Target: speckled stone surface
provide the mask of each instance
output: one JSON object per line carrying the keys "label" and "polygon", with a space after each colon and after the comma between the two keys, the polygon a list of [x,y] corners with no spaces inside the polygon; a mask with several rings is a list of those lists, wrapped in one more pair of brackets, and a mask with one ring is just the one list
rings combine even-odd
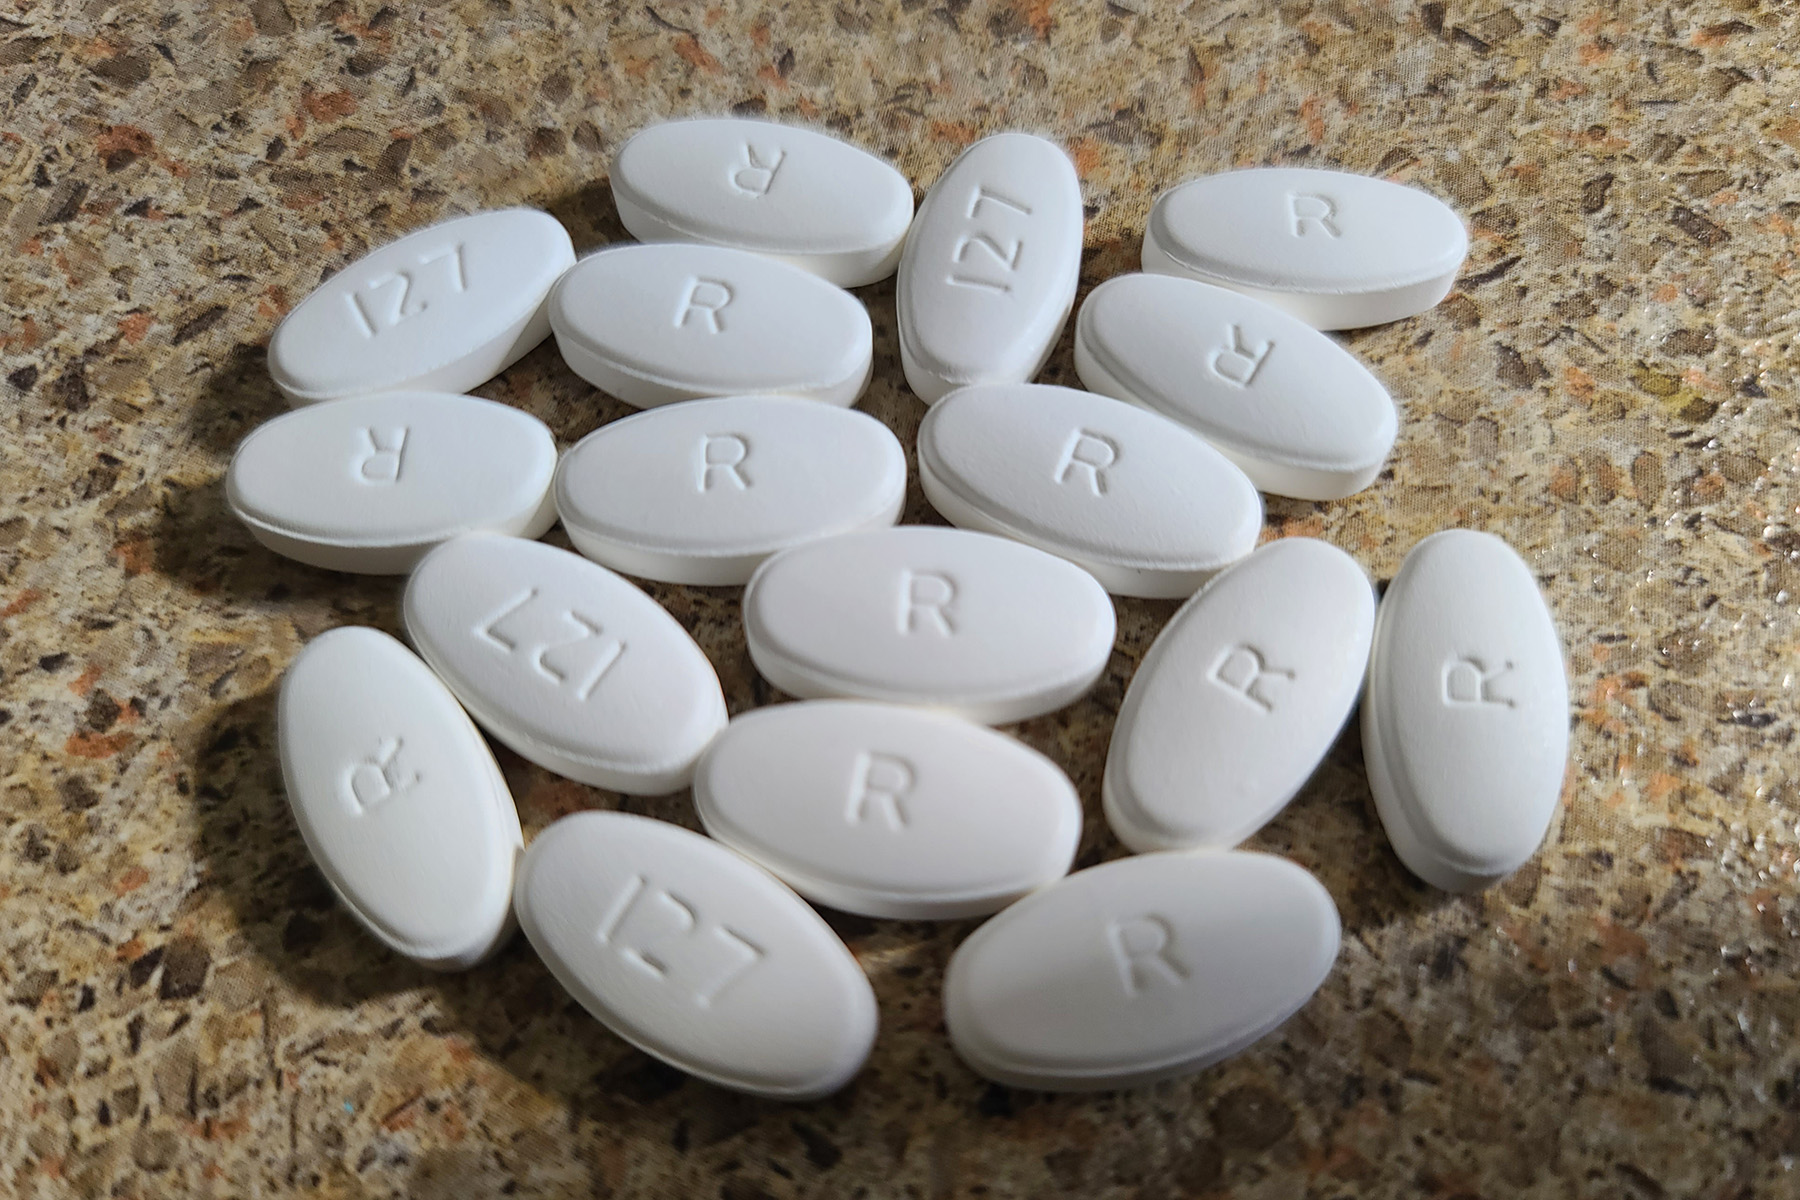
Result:
{"label": "speckled stone surface", "polygon": [[[1615,4],[1007,2],[632,3],[8,0],[0,12],[0,377],[0,1194],[22,1197],[280,1196],[1099,1197],[1761,1198],[1798,1194],[1800,1082],[1794,673],[1800,594],[1800,421],[1794,391],[1800,208],[1800,8],[1755,0]],[[330,271],[406,229],[489,205],[542,204],[586,247],[623,236],[606,186],[609,155],[637,126],[666,115],[727,110],[819,123],[893,159],[922,187],[978,134],[1018,126],[1061,138],[1079,163],[1089,208],[1084,287],[1134,266],[1150,200],[1187,175],[1258,162],[1332,165],[1418,184],[1453,202],[1472,227],[1472,256],[1452,297],[1426,316],[1347,337],[1402,403],[1401,441],[1381,482],[1345,503],[1270,502],[1270,532],[1329,538],[1385,580],[1415,540],[1450,524],[1501,532],[1530,560],[1554,605],[1569,651],[1575,737],[1557,828],[1536,862],[1488,894],[1452,899],[1406,876],[1375,823],[1353,730],[1292,807],[1253,841],[1318,871],[1346,921],[1341,962],[1319,996],[1276,1036],[1199,1077],[1126,1094],[1060,1099],[988,1086],[958,1064],[942,1034],[940,974],[969,926],[836,920],[874,980],[884,1025],[868,1070],[842,1095],[803,1107],[748,1101],[685,1079],[622,1045],[560,991],[522,940],[473,973],[439,978],[386,954],[332,902],[285,809],[270,719],[279,674],[305,639],[342,622],[396,629],[396,582],[333,576],[266,553],[225,512],[219,480],[235,442],[280,410],[261,349],[280,315]],[[1083,864],[1121,853],[1098,816],[1101,759],[1125,682],[1172,604],[1121,601],[1118,651],[1092,698],[1017,731],[1070,770],[1089,809]],[[565,445],[625,410],[576,379],[547,344],[481,392],[544,417]],[[734,589],[652,588],[717,664],[734,711],[769,699],[745,656]],[[529,835],[563,812],[614,805],[694,824],[689,797],[626,802],[502,757]],[[922,409],[903,389],[889,283],[864,290],[877,330],[876,378],[864,405],[910,441]],[[1075,383],[1066,336],[1044,377]],[[907,519],[931,519],[914,485]]]}

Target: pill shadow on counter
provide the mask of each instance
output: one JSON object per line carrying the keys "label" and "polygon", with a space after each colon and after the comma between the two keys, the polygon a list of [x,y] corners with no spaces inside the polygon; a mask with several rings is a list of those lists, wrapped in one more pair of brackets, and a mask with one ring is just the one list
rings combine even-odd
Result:
{"label": "pill shadow on counter", "polygon": [[1371,937],[1395,923],[1411,923],[1428,914],[1468,903],[1468,899],[1427,886],[1408,871],[1393,852],[1375,810],[1364,763],[1358,714],[1354,710],[1333,746],[1302,790],[1273,821],[1249,840],[1244,848],[1270,852],[1294,859],[1317,875],[1334,897],[1346,936]]}
{"label": "pill shadow on counter", "polygon": [[610,177],[601,177],[559,195],[543,199],[520,201],[536,204],[563,224],[576,247],[578,255],[604,244],[634,240],[620,220],[613,198]]}
{"label": "pill shadow on counter", "polygon": [[199,594],[238,600],[311,601],[337,609],[365,609],[390,603],[391,582],[322,571],[287,560],[259,545],[226,505],[224,473],[240,441],[256,427],[291,410],[269,377],[263,347],[239,343],[197,389],[183,415],[181,434],[190,453],[182,478],[192,478],[205,470],[206,482],[190,484],[172,476],[161,481],[152,512],[121,527],[121,545],[129,546],[144,538],[151,568]]}
{"label": "pill shadow on counter", "polygon": [[326,624],[356,623],[377,625],[393,633],[398,629],[397,606],[401,580],[397,577],[354,575],[305,565],[283,557],[259,544],[229,509],[222,476],[190,487],[167,479],[145,531],[150,568],[203,598],[202,603],[211,607],[236,602],[280,602],[283,612],[316,633],[311,615],[327,611],[333,616]]}
{"label": "pill shadow on counter", "polygon": [[[277,746],[275,686],[220,708],[194,735],[192,809],[206,897],[223,901],[244,944],[295,996],[342,1012],[344,1021],[369,1023],[361,1032],[378,1039],[427,1037],[453,1039],[523,1081],[562,1097],[571,1108],[609,1123],[635,1124],[648,1136],[666,1136],[671,1123],[686,1127],[677,1135],[701,1146],[717,1144],[766,1121],[791,1122],[813,1108],[843,1109],[855,1088],[814,1104],[794,1105],[742,1096],[689,1077],[627,1045],[590,1016],[552,977],[523,936],[515,936],[491,959],[464,973],[436,973],[388,951],[361,929],[314,866],[286,802]],[[647,809],[665,817],[692,806],[688,796],[628,801],[586,788],[595,806]],[[837,915],[844,935],[881,938],[866,919]],[[311,1053],[302,1039],[278,1048],[282,1057],[304,1057]],[[924,928],[895,924],[887,939],[924,936]]]}
{"label": "pill shadow on counter", "polygon": [[[222,708],[195,739],[193,810],[197,821],[196,856],[205,868],[206,886],[230,908],[238,932],[250,949],[296,996],[338,1010],[353,1022],[374,1011],[372,1036],[386,1038],[427,1036],[457,1039],[522,1078],[569,1094],[593,1093],[608,1066],[636,1054],[586,1014],[547,972],[522,937],[515,937],[492,959],[467,972],[435,973],[385,949],[357,923],[313,864],[285,798],[277,745],[275,687]],[[402,1022],[392,1022],[393,1002],[409,993]],[[304,1045],[286,1045],[279,1052],[304,1057]]]}
{"label": "pill shadow on counter", "polygon": [[199,387],[183,418],[182,430],[190,446],[218,458],[221,471],[242,438],[260,424],[290,410],[269,374],[265,346],[242,342],[231,349],[223,363],[219,364]]}
{"label": "pill shadow on counter", "polygon": [[349,1009],[365,1001],[433,982],[434,974],[387,951],[362,931],[313,864],[286,802],[276,741],[276,686],[221,708],[195,738],[193,812],[197,823],[196,856],[205,867],[205,882],[231,909],[239,932],[258,956],[298,993],[318,1002]]}

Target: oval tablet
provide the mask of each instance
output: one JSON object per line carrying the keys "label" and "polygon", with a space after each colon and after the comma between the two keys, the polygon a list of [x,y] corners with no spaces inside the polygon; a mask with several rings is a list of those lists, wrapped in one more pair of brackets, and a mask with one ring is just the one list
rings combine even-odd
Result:
{"label": "oval tablet", "polygon": [[556,218],[535,209],[513,208],[458,217],[414,232],[369,253],[328,278],[283,319],[269,342],[268,363],[273,381],[294,406],[365,393],[401,390],[464,392],[492,378],[543,340],[550,330],[544,303],[554,284],[575,261],[571,239]]}
{"label": "oval tablet", "polygon": [[910,182],[888,163],[839,139],[806,128],[756,120],[726,118],[671,121],[650,126],[630,138],[620,150],[612,170],[612,192],[623,226],[643,242],[701,242],[769,255],[844,287],[862,286],[893,274],[914,208]]}
{"label": "oval tablet", "polygon": [[950,919],[991,913],[1067,873],[1082,831],[1082,807],[1069,779],[1052,761],[1014,739],[946,714],[865,702],[813,701],[762,708],[735,718],[714,743],[695,772],[694,801],[709,834],[767,868],[807,898],[851,913],[903,919]]}
{"label": "oval tablet", "polygon": [[1087,296],[1078,319],[1074,360],[1083,383],[1091,390],[1142,405],[1192,429],[1240,467],[1262,492],[1323,501],[1347,497],[1372,483],[1384,463],[1397,433],[1397,413],[1385,387],[1352,355],[1328,337],[1292,317],[1239,294],[1196,281],[1164,275],[1133,274],[1108,279]]}
{"label": "oval tablet", "polygon": [[1174,616],[1153,643],[1130,683],[1113,732],[1103,783],[1103,805],[1109,824],[1124,844],[1137,851],[1238,844],[1274,817],[1304,784],[1335,740],[1356,702],[1368,661],[1375,606],[1374,589],[1358,564],[1337,548],[1314,539],[1286,538],[1270,543],[1212,581]]}
{"label": "oval tablet", "polygon": [[421,654],[485,729],[525,758],[574,780],[627,793],[661,794],[687,786],[694,762],[727,719],[719,681],[708,659],[683,628],[658,604],[627,581],[582,557],[535,541],[476,534],[445,543],[423,558],[409,580],[401,603],[408,636]]}
{"label": "oval tablet", "polygon": [[513,801],[485,742],[450,693],[430,670],[394,638],[372,628],[346,627],[328,631],[309,642],[290,665],[281,682],[277,720],[282,770],[289,803],[308,849],[334,891],[361,923],[388,947],[429,967],[460,970],[482,960],[509,937],[513,871],[523,841]]}
{"label": "oval tablet", "polygon": [[1062,707],[1087,692],[1106,665],[1116,627],[1111,601],[1091,575],[1065,561],[1008,539],[943,527],[907,526],[832,538],[794,548],[768,559],[751,579],[744,596],[744,617],[750,658],[768,681],[797,698],[845,696],[942,708],[988,724],[1017,721]]}
{"label": "oval tablet", "polygon": [[1156,597],[1188,596],[1216,571],[1254,550],[1264,515],[1260,496],[1245,475],[1198,436],[1146,410],[1094,393],[1046,385],[978,385],[958,390],[930,409],[918,430],[918,454],[923,492],[937,510],[956,525],[1016,538],[1083,566],[1114,594]]}
{"label": "oval tablet", "polygon": [[958,1056],[979,1074],[1011,1086],[1058,1091],[1090,1091],[1142,1085],[1194,1072],[1239,1052],[1279,1027],[1317,991],[1333,967],[1340,941],[1340,921],[1331,896],[1310,873],[1285,859],[1246,852],[1147,855],[1118,860],[1075,873],[994,916],[956,949],[945,975],[943,1013]]}
{"label": "oval tablet", "polygon": [[872,328],[867,312],[854,296],[801,269],[756,254],[714,246],[664,243],[615,247],[584,258],[559,284],[550,301],[550,319],[561,355],[574,372],[602,390],[640,408],[700,397],[758,393],[783,393],[845,406],[855,403],[871,374]]}
{"label": "oval tablet", "polygon": [[1429,310],[1448,294],[1468,250],[1467,232],[1455,211],[1421,190],[1380,179],[1311,168],[1265,168],[1237,171],[1188,181],[1163,194],[1151,209],[1142,250],[1143,270],[1191,277],[1248,295],[1282,309],[1316,329],[1348,329],[1392,321]]}
{"label": "oval tablet", "polygon": [[572,542],[586,556],[629,575],[672,582],[708,585],[742,584],[770,554],[816,538],[894,524],[905,498],[906,466],[903,448],[884,424],[860,412],[779,395],[703,399],[651,410],[600,427],[563,456],[556,478],[556,503]]}
{"label": "oval tablet", "polygon": [[1448,530],[1428,537],[1413,547],[1386,592],[1378,614],[1362,727],[1369,780],[1379,815],[1400,859],[1417,875],[1439,888],[1467,892],[1490,885],[1520,867],[1536,852],[1553,818],[1567,768],[1569,709],[1562,645],[1549,610],[1529,568],[1500,537],[1469,530]]}
{"label": "oval tablet", "polygon": [[953,162],[927,194],[912,225],[899,267],[896,298],[902,363],[909,386],[927,404],[968,383],[1022,383],[1042,368],[1068,317],[1078,281],[1084,218],[1079,180],[1066,153],[1056,143],[1028,134],[1008,131],[974,143]]}
{"label": "oval tablet", "polygon": [[466,532],[484,531],[536,538],[557,519],[550,486],[558,460],[553,436],[540,420],[515,408],[474,397],[442,393],[390,392],[309,406],[260,425],[241,442],[226,476],[229,507],[263,545],[292,559],[329,569],[372,574],[405,574],[433,546]]}
{"label": "oval tablet", "polygon": [[817,913],[768,873],[716,842],[669,823],[623,813],[590,811],[560,818],[536,836],[519,867],[515,898],[520,926],[558,981],[595,1017],[627,1042],[674,1066],[720,1086],[782,1100],[810,1099],[835,1091],[860,1069],[872,1045],[878,1021],[874,994],[857,961]]}

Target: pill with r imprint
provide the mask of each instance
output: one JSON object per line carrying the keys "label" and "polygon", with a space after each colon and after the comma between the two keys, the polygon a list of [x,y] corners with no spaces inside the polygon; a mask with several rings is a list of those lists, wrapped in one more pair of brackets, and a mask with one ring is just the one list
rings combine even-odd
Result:
{"label": "pill with r imprint", "polygon": [[992,913],[1066,873],[1082,829],[1081,804],[1069,779],[1052,761],[1010,737],[946,714],[870,702],[822,700],[772,706],[741,715],[715,740],[695,772],[694,801],[708,833],[767,868],[809,899],[849,912],[902,919],[950,919]]}
{"label": "pill with r imprint", "polygon": [[784,551],[764,562],[747,586],[742,607],[751,659],[767,680],[797,698],[852,697],[941,708],[987,724],[1016,721],[1062,707],[1087,692],[1106,665],[1116,628],[1112,602],[1092,576],[1072,564],[1027,545],[986,534],[931,526],[905,526],[826,539]]}
{"label": "pill with r imprint", "polygon": [[447,970],[471,967],[502,945],[512,931],[510,912],[515,859],[524,843],[511,795],[484,740],[443,684],[420,660],[392,637],[375,629],[354,626],[330,630],[309,641],[283,675],[277,708],[277,735],[286,796],[309,852],[334,891],[367,930],[393,950],[432,968]]}
{"label": "pill with r imprint", "polygon": [[958,389],[932,407],[920,425],[917,443],[922,488],[931,504],[955,525],[1015,538],[1081,565],[1114,594],[1156,597],[1187,596],[1219,570],[1252,551],[1262,524],[1262,501],[1247,476],[1200,437],[1144,409],[1093,393],[1047,385],[989,384]]}
{"label": "pill with r imprint", "polygon": [[1328,891],[1305,868],[1271,855],[1228,851],[1147,854],[1075,872],[993,917],[957,948],[944,975],[943,1012],[953,1047],[973,1070],[1004,1085],[1055,1091],[1085,1091],[1137,1086],[1194,1072],[1243,1050],[1281,1025],[1315,993],[1332,970],[1342,934],[1337,909]]}
{"label": "pill with r imprint", "polygon": [[1427,311],[1447,295],[1467,254],[1468,234],[1454,210],[1424,191],[1385,180],[1321,169],[1284,167],[1242,170],[1193,179],[1164,193],[1151,209],[1142,246],[1143,270],[1185,276],[1240,292],[1281,309],[1319,330],[1348,329],[1384,323]]}
{"label": "pill with r imprint", "polygon": [[699,242],[756,252],[811,272],[841,287],[863,286],[893,274],[914,211],[911,183],[887,162],[830,135],[800,126],[740,118],[702,118],[656,123],[633,135],[618,152],[611,175],[612,192],[622,223],[639,240]]}
{"label": "pill with r imprint", "polygon": [[865,413],[786,396],[743,396],[691,401],[652,409],[600,427],[565,454],[556,472],[555,503],[572,542],[587,557],[626,574],[652,579],[702,585],[740,585],[772,554],[817,538],[891,525],[899,515],[906,488],[905,450],[884,424]]}
{"label": "pill with r imprint", "polygon": [[1136,850],[1235,846],[1275,816],[1311,776],[1351,714],[1364,678],[1375,612],[1374,589],[1358,563],[1323,540],[1292,537],[1273,541],[1214,579],[1175,615],[1158,635],[1133,676],[1115,724],[1103,780],[1103,806],[1110,826],[1124,844]]}
{"label": "pill with r imprint", "polygon": [[867,313],[856,297],[800,268],[740,250],[700,244],[660,243],[612,247],[587,257],[566,273],[551,297],[549,312],[559,351],[571,369],[598,388],[640,409],[705,396],[780,393],[846,406],[854,403],[870,380],[873,330]]}
{"label": "pill with r imprint", "polygon": [[1194,280],[1167,275],[1131,274],[1111,278],[1088,294],[1077,320],[1074,363],[1084,384],[1091,390],[1145,407],[1196,432],[1232,461],[1265,493],[1315,500],[1342,499],[1366,487],[1378,476],[1396,437],[1398,416],[1387,390],[1358,360],[1330,338],[1291,316],[1247,296]]}
{"label": "pill with r imprint", "polygon": [[366,574],[404,574],[432,547],[467,532],[488,532],[536,538],[557,519],[550,486],[557,461],[555,441],[543,422],[515,408],[470,396],[424,392],[388,392],[304,407],[264,423],[243,439],[226,473],[226,496],[234,513],[263,545],[292,559],[329,569]]}
{"label": "pill with r imprint", "polygon": [[1529,568],[1503,540],[1474,530],[1446,530],[1426,538],[1409,552],[1380,604],[1362,718],[1364,754],[1377,811],[1399,858],[1417,875],[1441,889],[1470,892],[1493,884],[1523,865],[1542,842],[1553,818],[1567,769],[1569,729],[1568,689],[1562,647],[1553,619]]}

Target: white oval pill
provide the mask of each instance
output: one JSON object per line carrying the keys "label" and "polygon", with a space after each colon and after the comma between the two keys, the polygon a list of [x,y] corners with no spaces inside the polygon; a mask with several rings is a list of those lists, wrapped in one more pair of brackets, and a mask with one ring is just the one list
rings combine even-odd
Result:
{"label": "white oval pill", "polygon": [[640,241],[702,242],[770,255],[843,287],[863,286],[893,274],[913,211],[912,186],[901,173],[877,157],[832,136],[806,128],[756,120],[706,118],[658,123],[635,134],[620,150],[612,170],[612,191],[622,224]]}
{"label": "white oval pill", "polygon": [[625,402],[641,408],[700,397],[760,393],[783,393],[845,406],[855,403],[871,373],[872,329],[868,315],[857,298],[805,271],[760,255],[715,246],[663,243],[617,247],[589,256],[567,274],[550,300],[550,318],[561,354],[575,374]]}
{"label": "white oval pill", "polygon": [[702,585],[743,584],[768,555],[816,538],[893,524],[905,499],[906,467],[903,447],[883,423],[860,412],[780,395],[698,400],[651,410],[602,426],[564,455],[556,477],[555,500],[571,540],[583,554],[616,570],[643,578]]}
{"label": "white oval pill", "polygon": [[528,413],[474,396],[394,391],[307,407],[262,424],[241,443],[226,474],[229,507],[263,545],[292,559],[334,570],[373,574],[405,574],[431,547],[465,532],[485,531],[536,538],[557,519],[550,486],[557,463],[556,445],[548,427]]}
{"label": "white oval pill", "polygon": [[1089,1091],[1135,1086],[1194,1072],[1241,1051],[1279,1027],[1319,989],[1336,961],[1341,925],[1332,897],[1310,873],[1283,858],[1244,852],[1152,854],[1115,861],[1073,874],[996,915],[958,947],[945,974],[943,1014],[957,1054],[978,1073],[1010,1086],[1059,1091]]}
{"label": "white oval pill", "polygon": [[1460,217],[1443,202],[1418,189],[1375,178],[1311,168],[1268,168],[1244,170],[1191,180],[1164,193],[1152,208],[1142,248],[1143,270],[1186,276],[1238,291],[1282,309],[1317,329],[1347,329],[1384,323],[1429,310],[1446,296],[1466,255],[1469,239]]}
{"label": "white oval pill", "polygon": [[1082,805],[1068,777],[1050,760],[1014,739],[943,713],[857,701],[814,701],[760,708],[735,718],[702,759],[694,779],[695,804],[709,834],[770,870],[809,899],[853,913],[903,919],[949,919],[991,913],[1067,873],[1082,830]]}
{"label": "white oval pill", "polygon": [[768,681],[797,698],[845,696],[942,708],[988,724],[1015,721],[1062,707],[1087,692],[1106,665],[1116,626],[1110,599],[1089,573],[1034,548],[999,537],[941,527],[905,526],[812,542],[771,557],[754,574],[744,595],[744,617],[750,658]]}
{"label": "white oval pill", "polygon": [[860,1069],[872,1046],[878,1020],[874,994],[855,958],[815,911],[769,874],[718,843],[673,824],[621,813],[591,811],[560,818],[536,836],[519,867],[515,898],[520,926],[558,981],[610,1030],[645,1052],[719,1086],[777,1099],[804,1100],[835,1092]]}
{"label": "white oval pill", "polygon": [[1385,387],[1352,355],[1328,337],[1288,315],[1242,295],[1193,280],[1164,275],[1131,274],[1107,280],[1087,296],[1077,322],[1075,360],[1078,373],[1088,389],[1142,405],[1192,429],[1237,464],[1262,491],[1304,499],[1325,500],[1347,497],[1372,483],[1384,463],[1397,433],[1397,413]]}
{"label": "white oval pill", "polygon": [[294,406],[359,394],[398,390],[464,392],[492,378],[543,340],[550,331],[544,303],[554,284],[575,259],[570,237],[555,217],[534,209],[516,208],[472,214],[415,231],[370,253],[331,276],[289,313],[270,339],[267,362],[276,385]]}
{"label": "white oval pill", "polygon": [[366,929],[395,951],[437,969],[463,969],[483,959],[509,937],[513,871],[523,838],[511,796],[482,737],[437,677],[398,641],[374,628],[350,627],[331,630],[310,641],[290,665],[281,683],[277,718],[281,763],[289,803],[308,849],[335,892]]}
{"label": "white oval pill", "polygon": [[956,159],[927,194],[912,225],[899,267],[896,298],[902,363],[909,386],[927,404],[968,383],[1023,383],[1042,368],[1069,314],[1078,280],[1084,217],[1079,180],[1066,153],[1056,143],[1028,134],[1008,131],[974,143]]}
{"label": "white oval pill", "polygon": [[1400,858],[1415,874],[1441,889],[1469,891],[1490,885],[1520,867],[1535,853],[1553,818],[1567,767],[1569,708],[1563,652],[1553,618],[1528,567],[1504,541],[1488,533],[1449,529],[1415,545],[1389,586],[1379,609],[1362,726],[1369,780],[1379,815]]}
{"label": "white oval pill", "polygon": [[1314,539],[1288,538],[1270,543],[1213,580],[1171,619],[1147,652],[1128,688],[1113,732],[1103,783],[1104,811],[1119,840],[1136,851],[1236,845],[1273,818],[1303,785],[1334,741],[1355,705],[1367,664],[1375,610],[1374,589],[1358,564],[1339,549]]}
{"label": "white oval pill", "polygon": [[977,385],[958,390],[930,409],[917,432],[920,476],[926,498],[955,525],[1014,537],[1083,566],[1114,594],[1157,597],[1188,596],[1218,569],[1252,552],[1264,517],[1261,499],[1245,475],[1198,436],[1148,411],[1095,393],[1045,385]]}
{"label": "white oval pill", "polygon": [[661,794],[687,786],[696,759],[727,719],[719,681],[708,659],[687,633],[658,603],[613,572],[567,551],[527,540],[478,534],[449,541],[425,556],[408,581],[402,604],[407,633],[421,654],[485,729],[525,758],[574,780],[629,793]]}

